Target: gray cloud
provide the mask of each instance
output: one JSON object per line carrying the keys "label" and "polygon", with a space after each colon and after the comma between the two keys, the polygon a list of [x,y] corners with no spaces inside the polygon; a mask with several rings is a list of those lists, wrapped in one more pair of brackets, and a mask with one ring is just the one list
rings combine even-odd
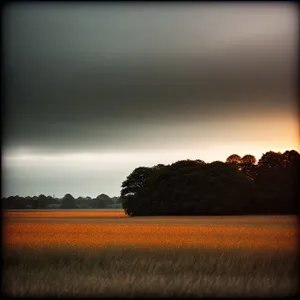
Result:
{"label": "gray cloud", "polygon": [[[297,107],[295,94],[298,35],[298,15],[292,3],[223,4],[149,5],[113,4],[36,4],[25,4],[17,3],[5,7],[3,24],[5,96],[4,115],[4,148],[8,150],[26,148],[36,152],[121,151],[175,149],[196,139],[202,139],[204,144],[222,142],[236,124],[246,124],[246,119],[265,118],[282,114],[292,115]],[[252,130],[249,124],[244,130]]]}

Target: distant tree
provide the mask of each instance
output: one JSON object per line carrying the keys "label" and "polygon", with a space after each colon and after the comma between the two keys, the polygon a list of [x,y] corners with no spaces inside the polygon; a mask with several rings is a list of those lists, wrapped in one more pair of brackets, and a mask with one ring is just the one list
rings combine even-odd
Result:
{"label": "distant tree", "polygon": [[255,156],[248,154],[244,156],[243,156],[240,161],[241,161],[242,164],[249,164],[254,165],[256,163],[256,159]]}
{"label": "distant tree", "polygon": [[98,206],[98,200],[95,198],[91,198],[91,200],[88,200],[88,203],[90,203],[90,206],[94,209],[100,208]]}
{"label": "distant tree", "polygon": [[300,159],[300,155],[297,151],[293,150],[288,151],[288,150],[283,153],[283,158],[284,164],[285,166],[289,166],[294,165],[295,167],[299,167]]}
{"label": "distant tree", "polygon": [[5,198],[7,197],[2,197],[2,208],[5,209],[9,209],[11,206],[11,204],[9,200],[9,197]]}
{"label": "distant tree", "polygon": [[157,164],[159,165],[155,165],[152,169],[153,169],[157,170],[165,167],[165,165],[163,164]]}
{"label": "distant tree", "polygon": [[202,160],[198,159],[194,161],[197,163],[200,164],[204,164],[206,163]]}
{"label": "distant tree", "polygon": [[280,167],[284,165],[284,158],[285,158],[283,154],[279,152],[268,151],[267,153],[263,154],[259,161],[258,162],[258,167],[262,169],[268,169],[273,168]]}
{"label": "distant tree", "polygon": [[47,207],[48,200],[47,198],[44,194],[40,194],[37,199],[38,207],[39,209],[43,209]]}
{"label": "distant tree", "polygon": [[240,170],[246,175],[253,180],[256,176],[256,158],[252,155],[248,154],[244,156],[241,159],[239,166]]}
{"label": "distant tree", "polygon": [[97,199],[97,207],[100,208],[107,208],[109,204],[110,205],[114,204],[114,202],[109,196],[105,194],[100,194],[102,195],[97,196],[96,201]]}
{"label": "distant tree", "polygon": [[25,206],[32,206],[30,207],[34,208],[34,203],[32,197],[28,196],[27,196],[24,198]]}
{"label": "distant tree", "polygon": [[234,154],[230,155],[226,160],[226,163],[233,164],[237,166],[241,163],[241,158],[240,156],[236,154]]}
{"label": "distant tree", "polygon": [[101,194],[97,196],[96,199],[104,200],[108,200],[111,198],[107,195],[105,194]]}
{"label": "distant tree", "polygon": [[171,166],[182,167],[186,168],[187,167],[194,167],[199,164],[205,164],[205,162],[201,160],[192,160],[188,159],[186,160],[180,160],[172,164]]}
{"label": "distant tree", "polygon": [[257,173],[257,177],[255,181],[257,188],[257,198],[261,205],[260,206],[263,213],[268,213],[279,214],[286,213],[291,214],[295,212],[296,207],[297,191],[299,183],[299,162],[298,164],[299,154],[293,149],[292,151],[287,151],[283,154],[279,152],[270,151],[262,155],[261,159],[258,162]]}
{"label": "distant tree", "polygon": [[78,208],[89,208],[89,204],[86,198],[79,196],[81,197],[78,197],[75,201],[77,209]]}
{"label": "distant tree", "polygon": [[115,204],[121,203],[120,198],[121,197],[113,197],[111,198]]}
{"label": "distant tree", "polygon": [[6,201],[7,205],[6,207],[10,209],[14,208],[14,197],[13,196],[9,196]]}
{"label": "distant tree", "polygon": [[214,165],[222,165],[225,163],[219,160],[216,161],[214,161],[209,164]]}
{"label": "distant tree", "polygon": [[116,204],[122,204],[122,200],[121,197],[116,197],[119,199],[116,200]]}
{"label": "distant tree", "polygon": [[26,202],[25,198],[18,195],[14,196],[13,195],[11,202],[11,208],[18,209],[24,209],[26,206]]}
{"label": "distant tree", "polygon": [[71,209],[76,208],[76,205],[74,197],[70,194],[66,194],[62,199],[61,204],[61,208],[67,209]]}

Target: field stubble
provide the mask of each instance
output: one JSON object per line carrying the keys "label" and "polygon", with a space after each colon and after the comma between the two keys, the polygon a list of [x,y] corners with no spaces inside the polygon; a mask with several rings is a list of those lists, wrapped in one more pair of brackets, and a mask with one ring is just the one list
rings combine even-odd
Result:
{"label": "field stubble", "polygon": [[270,255],[262,253],[208,250],[185,249],[169,250],[124,249],[110,248],[89,250],[85,249],[43,250],[35,250],[27,248],[19,248],[4,251],[4,291],[11,296],[104,296],[129,297],[148,296],[187,297],[213,296],[259,296],[263,297],[284,296],[291,296],[296,294],[298,285],[297,258],[295,254],[283,252]]}
{"label": "field stubble", "polygon": [[147,219],[147,224],[141,219],[122,218],[117,221],[99,220],[100,224],[79,224],[70,219],[70,213],[66,224],[54,219],[45,223],[32,220],[40,214],[34,214],[29,223],[24,222],[24,214],[18,214],[22,217],[17,221],[10,221],[5,224],[4,237],[5,243],[4,254],[3,291],[10,296],[61,296],[84,297],[88,296],[119,297],[215,297],[241,297],[245,296],[274,297],[291,296],[297,294],[299,277],[297,270],[298,262],[295,245],[296,231],[290,226],[284,228],[279,223],[284,219],[278,219],[278,228],[259,225],[258,221],[248,220],[253,223],[250,227],[242,224],[236,226],[228,219],[217,225],[197,224],[196,219],[190,225],[184,224],[185,219],[176,219],[177,224],[169,219],[169,225],[162,219]]}

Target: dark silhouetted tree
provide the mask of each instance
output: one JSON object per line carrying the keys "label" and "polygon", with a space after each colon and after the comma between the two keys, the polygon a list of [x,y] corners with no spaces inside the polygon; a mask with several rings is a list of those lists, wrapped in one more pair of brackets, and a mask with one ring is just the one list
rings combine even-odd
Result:
{"label": "dark silhouetted tree", "polygon": [[109,196],[105,194],[100,194],[102,195],[97,196],[96,201],[97,199],[97,207],[100,208],[107,208],[109,204],[110,205],[114,204],[114,202]]}
{"label": "dark silhouetted tree", "polygon": [[236,154],[234,154],[230,155],[226,160],[226,163],[232,164],[238,166],[241,162],[241,158],[240,156]]}
{"label": "dark silhouetted tree", "polygon": [[239,169],[252,180],[256,177],[256,158],[252,155],[248,154],[242,157],[239,165]]}
{"label": "dark silhouetted tree", "polygon": [[62,199],[61,204],[61,208],[66,209],[71,209],[76,208],[76,205],[74,197],[70,194],[66,194]]}
{"label": "dark silhouetted tree", "polygon": [[248,154],[242,157],[240,162],[242,163],[240,164],[249,164],[254,165],[256,162],[256,160],[255,156]]}
{"label": "dark silhouetted tree", "polygon": [[297,168],[299,167],[300,159],[300,155],[297,151],[293,150],[288,151],[288,150],[283,153],[283,162],[286,167],[294,165],[296,169]]}
{"label": "dark silhouetted tree", "polygon": [[264,154],[258,162],[257,173],[257,177],[255,181],[257,189],[257,195],[256,199],[260,204],[261,212],[266,214],[270,213],[277,214],[287,213],[291,214],[295,211],[297,194],[298,178],[299,178],[297,170],[299,166],[297,162],[299,158],[299,154],[295,150],[289,151],[284,154],[277,152],[270,151]]}
{"label": "dark silhouetted tree", "polygon": [[215,162],[210,164],[200,163],[196,161],[187,160],[177,162],[171,165],[152,172],[143,188],[139,190],[139,197],[132,196],[127,199],[127,212],[129,216],[146,215],[190,215],[231,214],[244,213],[249,204],[251,194],[252,183],[243,173],[238,171],[235,166],[221,162]]}
{"label": "dark silhouetted tree", "polygon": [[284,157],[282,153],[270,151],[262,155],[258,162],[258,166],[261,170],[266,169],[274,168],[283,166],[284,161]]}
{"label": "dark silhouetted tree", "polygon": [[[121,197],[122,204],[126,214],[130,211],[132,211],[133,207],[137,207],[140,197],[139,193],[142,191],[146,184],[147,180],[154,171],[154,169],[153,168],[145,167],[138,167],[132,172],[122,184]],[[159,166],[157,169],[160,170]]]}
{"label": "dark silhouetted tree", "polygon": [[41,209],[45,209],[47,206],[47,202],[48,204],[47,198],[44,194],[40,194],[37,199],[38,204],[38,208]]}

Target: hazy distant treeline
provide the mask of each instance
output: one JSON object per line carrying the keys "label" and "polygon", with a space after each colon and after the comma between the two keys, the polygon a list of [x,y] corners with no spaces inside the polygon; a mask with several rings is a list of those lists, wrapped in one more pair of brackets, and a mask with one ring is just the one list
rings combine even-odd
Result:
{"label": "hazy distant treeline", "polygon": [[76,200],[71,194],[67,194],[62,198],[58,198],[41,194],[40,196],[29,197],[11,196],[6,198],[2,198],[2,207],[5,209],[23,209],[30,208],[34,209],[61,208],[67,209],[82,208],[109,208],[116,207],[122,208],[119,202],[119,197],[115,197],[111,198],[103,193],[95,198],[87,197],[78,197]]}
{"label": "hazy distant treeline", "polygon": [[182,160],[169,165],[160,164],[152,167],[137,167],[122,184],[121,199],[124,210],[129,216],[148,215],[236,215],[259,214],[296,214],[297,189],[299,185],[299,153],[294,150],[279,153],[270,151],[262,155],[258,162],[253,155],[246,155],[242,157],[236,154],[229,156],[225,162],[217,161],[209,163],[199,160]]}

